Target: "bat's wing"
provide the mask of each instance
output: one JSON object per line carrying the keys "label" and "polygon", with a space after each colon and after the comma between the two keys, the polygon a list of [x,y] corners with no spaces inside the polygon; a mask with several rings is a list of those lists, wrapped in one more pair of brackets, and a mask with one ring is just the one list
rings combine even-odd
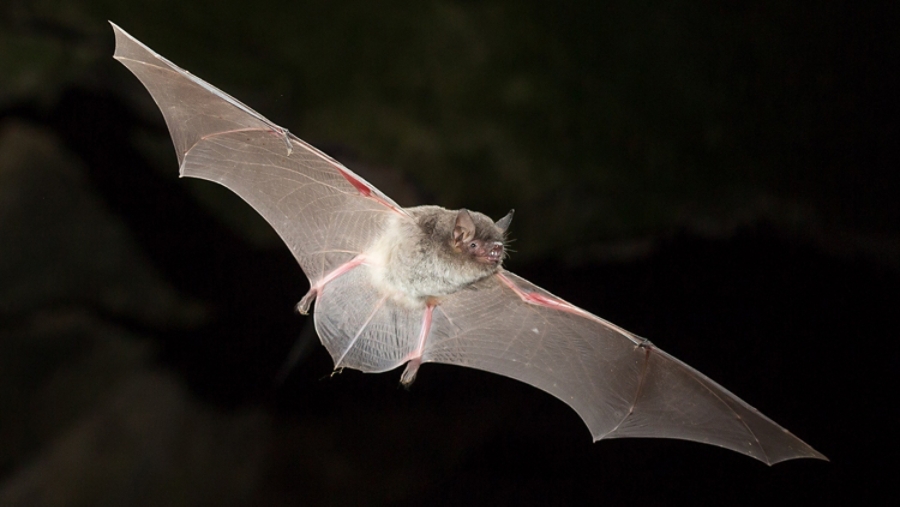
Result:
{"label": "bat's wing", "polygon": [[170,131],[179,161],[181,175],[204,179],[220,183],[236,193],[261,214],[284,240],[313,284],[360,254],[379,234],[389,216],[395,213],[406,214],[396,203],[336,161],[297,138],[230,96],[165,59],[113,24],[116,40],[115,58],[131,70],[145,85],[162,112]]}
{"label": "bat's wing", "polygon": [[823,455],[701,373],[642,339],[558,298],[512,273],[503,271],[442,300],[434,310],[431,330],[421,362],[439,362],[471,367],[511,377],[549,392],[574,408],[588,426],[595,440],[622,437],[655,437],[681,439],[721,446],[772,464],[785,460],[804,457],[826,459]]}
{"label": "bat's wing", "polygon": [[[403,306],[378,293],[362,256],[393,216],[407,214],[398,205],[354,173],[223,92],[176,66],[114,25],[117,46],[114,56],[140,78],[162,111],[174,142],[182,175],[216,181],[238,194],[264,217],[288,245],[315,288],[309,295],[318,295],[316,326],[336,365],[368,371],[386,371],[409,360],[458,364],[509,376],[549,392],[572,406],[588,425],[595,439],[622,437],[664,437],[691,440],[726,447],[772,464],[795,457],[825,457],[700,373],[630,333],[561,300],[511,273],[503,271],[455,294],[440,299],[439,304],[427,312]],[[346,329],[357,329],[347,341]]]}

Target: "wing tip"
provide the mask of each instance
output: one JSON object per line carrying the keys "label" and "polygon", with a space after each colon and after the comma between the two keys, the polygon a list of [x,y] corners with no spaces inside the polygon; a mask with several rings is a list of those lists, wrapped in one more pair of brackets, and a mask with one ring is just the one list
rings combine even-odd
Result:
{"label": "wing tip", "polygon": [[115,46],[113,58],[121,62],[128,60],[134,60],[133,56],[124,55],[124,48],[131,46],[135,46],[153,58],[161,61],[170,67],[173,65],[167,60],[113,22],[108,20],[113,30],[115,39]]}
{"label": "wing tip", "polygon": [[758,459],[767,465],[772,466],[784,462],[799,459],[812,459],[824,461],[829,463],[832,461],[824,455],[812,449],[812,453],[806,454],[799,454],[783,457],[776,460],[764,460],[755,456],[750,456]]}
{"label": "wing tip", "polygon": [[[803,447],[799,449],[791,449],[792,453],[786,453],[773,458],[760,447],[761,453],[757,454],[749,451],[711,442],[703,442],[696,440],[682,438],[662,437],[655,437],[711,445],[726,450],[736,452],[759,461],[770,467],[783,462],[800,459],[813,459],[831,462],[830,459],[801,440],[797,439]],[[593,443],[606,439],[613,438],[618,438],[612,432],[608,432],[600,435],[591,434]]]}
{"label": "wing tip", "polygon": [[122,58],[120,51],[123,46],[123,41],[131,41],[143,45],[127,32],[116,24],[110,20],[107,21],[111,26],[113,30],[116,43],[113,58],[118,60]]}

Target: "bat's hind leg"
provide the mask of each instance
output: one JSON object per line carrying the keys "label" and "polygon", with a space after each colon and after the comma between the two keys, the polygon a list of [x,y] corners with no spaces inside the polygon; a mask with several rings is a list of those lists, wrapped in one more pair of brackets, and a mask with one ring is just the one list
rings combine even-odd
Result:
{"label": "bat's hind leg", "polygon": [[351,260],[339,266],[317,282],[312,282],[309,290],[295,307],[296,311],[301,314],[307,315],[313,302],[322,291],[326,284],[356,267],[364,263],[365,259],[364,255],[358,255]]}
{"label": "bat's hind leg", "polygon": [[407,357],[407,365],[401,377],[401,384],[408,388],[415,379],[418,369],[422,362],[422,356],[424,352],[426,340],[431,328],[433,311],[435,304],[432,302],[428,302],[424,313],[420,332],[415,350],[410,353]]}

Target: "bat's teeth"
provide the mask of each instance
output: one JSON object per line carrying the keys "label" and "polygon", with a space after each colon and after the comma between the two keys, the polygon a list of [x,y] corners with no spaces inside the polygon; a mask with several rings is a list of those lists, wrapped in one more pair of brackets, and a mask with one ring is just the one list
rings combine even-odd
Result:
{"label": "bat's teeth", "polygon": [[493,261],[496,261],[502,258],[503,254],[503,245],[499,242],[494,242],[488,252],[488,258]]}

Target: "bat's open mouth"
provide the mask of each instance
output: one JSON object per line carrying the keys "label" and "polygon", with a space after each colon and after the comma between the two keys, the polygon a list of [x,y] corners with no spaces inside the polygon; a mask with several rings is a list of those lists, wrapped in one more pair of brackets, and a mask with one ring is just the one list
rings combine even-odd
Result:
{"label": "bat's open mouth", "polygon": [[487,253],[486,258],[489,263],[493,264],[497,264],[501,262],[503,258],[504,254],[504,247],[502,243],[498,242],[492,244],[490,248]]}

